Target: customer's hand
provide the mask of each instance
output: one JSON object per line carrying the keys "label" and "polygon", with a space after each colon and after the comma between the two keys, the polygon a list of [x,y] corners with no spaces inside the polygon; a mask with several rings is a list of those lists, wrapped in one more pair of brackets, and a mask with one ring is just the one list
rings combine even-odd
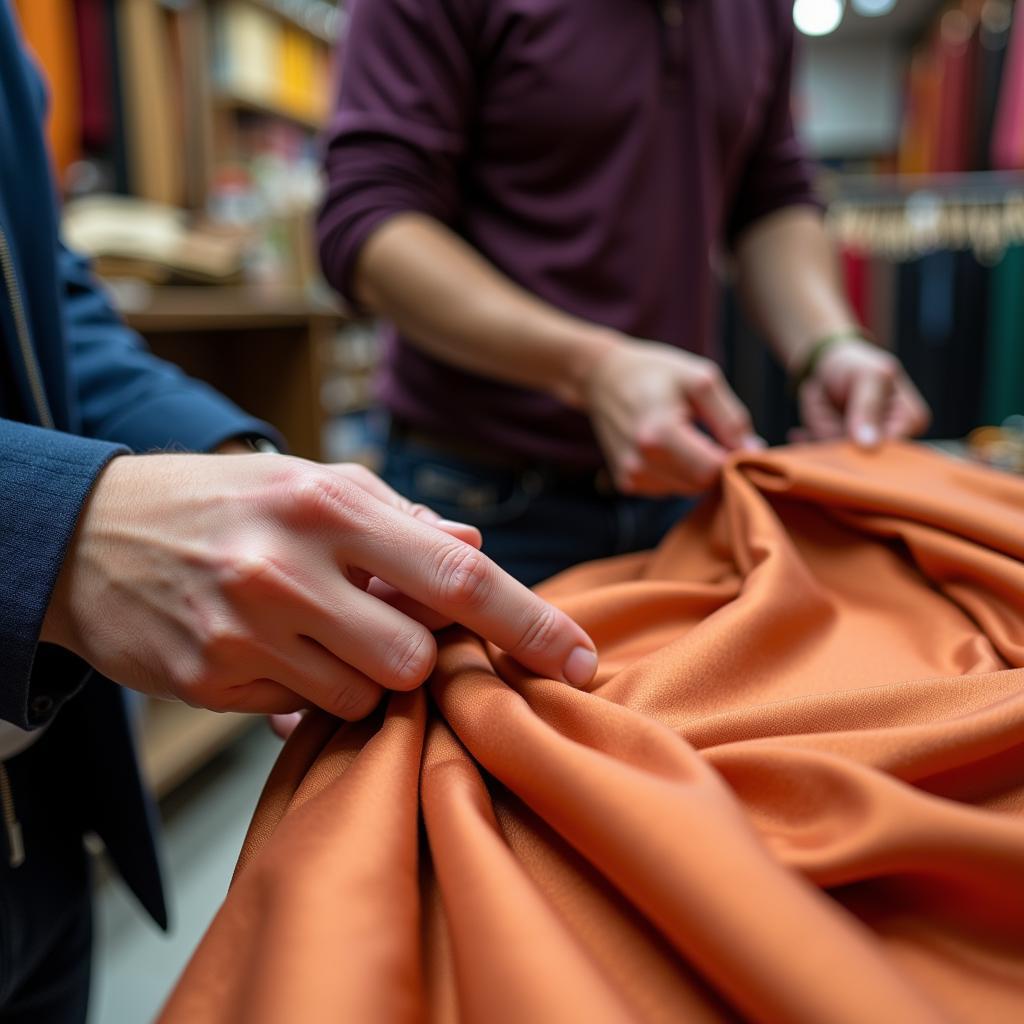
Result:
{"label": "customer's hand", "polygon": [[85,507],[56,586],[41,638],[73,650],[107,677],[134,689],[215,709],[285,714],[313,704],[346,719],[362,718],[376,706],[384,689],[409,690],[422,684],[433,670],[436,648],[431,631],[455,620],[486,637],[535,672],[580,686],[590,682],[597,665],[592,641],[573,621],[506,575],[477,550],[480,535],[471,527],[446,523],[428,510],[408,504],[368,471],[353,466],[322,466],[282,455],[119,456],[103,471]]}
{"label": "customer's hand", "polygon": [[914,436],[923,432],[930,422],[930,410],[895,356],[864,340],[851,337],[835,343],[822,355],[810,377],[801,386],[798,397],[804,430],[796,435],[796,439],[831,440],[847,437],[864,448],[876,447],[882,440]]}
{"label": "customer's hand", "polygon": [[748,412],[729,387],[717,365],[706,359],[660,343],[626,340],[610,346],[595,364],[584,387],[584,401],[617,488],[623,493],[654,496],[697,493],[707,488],[717,477],[730,450],[763,448],[764,444],[754,433]]}

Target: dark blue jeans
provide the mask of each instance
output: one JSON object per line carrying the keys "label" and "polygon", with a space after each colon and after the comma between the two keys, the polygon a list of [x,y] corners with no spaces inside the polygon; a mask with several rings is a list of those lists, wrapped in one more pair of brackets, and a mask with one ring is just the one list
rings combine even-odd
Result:
{"label": "dark blue jeans", "polygon": [[427,505],[446,518],[476,525],[483,533],[484,551],[506,571],[530,587],[567,568],[586,561],[652,548],[658,544],[667,531],[693,507],[693,499],[647,499],[622,496],[600,486],[593,476],[563,470],[551,464],[522,468],[490,464],[447,451],[442,446],[394,435],[389,439],[382,475],[389,484],[411,500]]}

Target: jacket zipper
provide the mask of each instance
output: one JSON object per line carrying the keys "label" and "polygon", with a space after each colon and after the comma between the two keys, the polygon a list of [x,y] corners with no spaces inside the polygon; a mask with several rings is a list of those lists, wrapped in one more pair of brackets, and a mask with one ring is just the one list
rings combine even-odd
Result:
{"label": "jacket zipper", "polygon": [[[0,268],[9,297],[15,325],[15,331],[24,369],[28,380],[39,423],[46,428],[53,429],[55,425],[42,382],[42,375],[32,346],[21,293],[7,236],[0,225]],[[25,855],[22,826],[17,816],[9,774],[5,765],[0,761],[0,810],[7,839],[9,864],[13,868],[18,868],[24,863]]]}
{"label": "jacket zipper", "polygon": [[24,307],[13,260],[7,236],[0,225],[0,266],[11,304],[15,325],[15,330],[25,372],[27,376],[36,411],[40,423],[44,428],[53,429],[55,425],[42,382],[42,376],[32,344]]}
{"label": "jacket zipper", "polygon": [[5,765],[0,761],[0,806],[9,849],[9,863],[12,868],[18,868],[23,864],[25,857],[22,826],[17,817],[9,774]]}

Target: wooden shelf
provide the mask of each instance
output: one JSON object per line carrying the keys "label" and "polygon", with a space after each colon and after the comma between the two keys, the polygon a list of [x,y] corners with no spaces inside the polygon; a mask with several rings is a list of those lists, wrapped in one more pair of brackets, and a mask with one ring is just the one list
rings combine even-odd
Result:
{"label": "wooden shelf", "polygon": [[221,109],[234,113],[247,113],[271,117],[287,121],[313,132],[321,131],[326,122],[326,116],[320,117],[295,111],[270,101],[241,96],[231,92],[221,91],[216,95],[216,102]]}
{"label": "wooden shelf", "polygon": [[[306,33],[314,38],[331,45],[337,42],[338,30],[345,16],[345,12],[339,9],[337,13],[336,27],[333,32],[325,26],[323,29],[310,27],[307,23],[291,14],[280,4],[270,0],[248,0],[249,3],[275,15],[284,21]],[[339,6],[335,4],[331,6]]]}
{"label": "wooden shelf", "polygon": [[260,716],[216,713],[191,707],[179,702],[148,700],[142,713],[140,755],[144,775],[158,797],[164,796],[184,781],[240,736],[261,723]]}
{"label": "wooden shelf", "polygon": [[250,286],[155,286],[132,290],[131,294],[113,289],[119,310],[131,327],[145,334],[186,331],[231,331],[298,327],[317,321],[340,323],[346,317],[342,308],[325,299],[317,298],[298,288],[258,288]]}

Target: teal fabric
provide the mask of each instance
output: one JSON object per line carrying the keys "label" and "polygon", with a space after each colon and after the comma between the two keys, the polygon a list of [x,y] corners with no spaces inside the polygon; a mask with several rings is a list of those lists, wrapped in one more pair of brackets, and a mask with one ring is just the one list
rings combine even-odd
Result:
{"label": "teal fabric", "polygon": [[986,423],[996,426],[1012,414],[1024,414],[1024,245],[1016,245],[1009,248],[1002,260],[994,270],[990,298],[989,331],[984,383],[983,416]]}

